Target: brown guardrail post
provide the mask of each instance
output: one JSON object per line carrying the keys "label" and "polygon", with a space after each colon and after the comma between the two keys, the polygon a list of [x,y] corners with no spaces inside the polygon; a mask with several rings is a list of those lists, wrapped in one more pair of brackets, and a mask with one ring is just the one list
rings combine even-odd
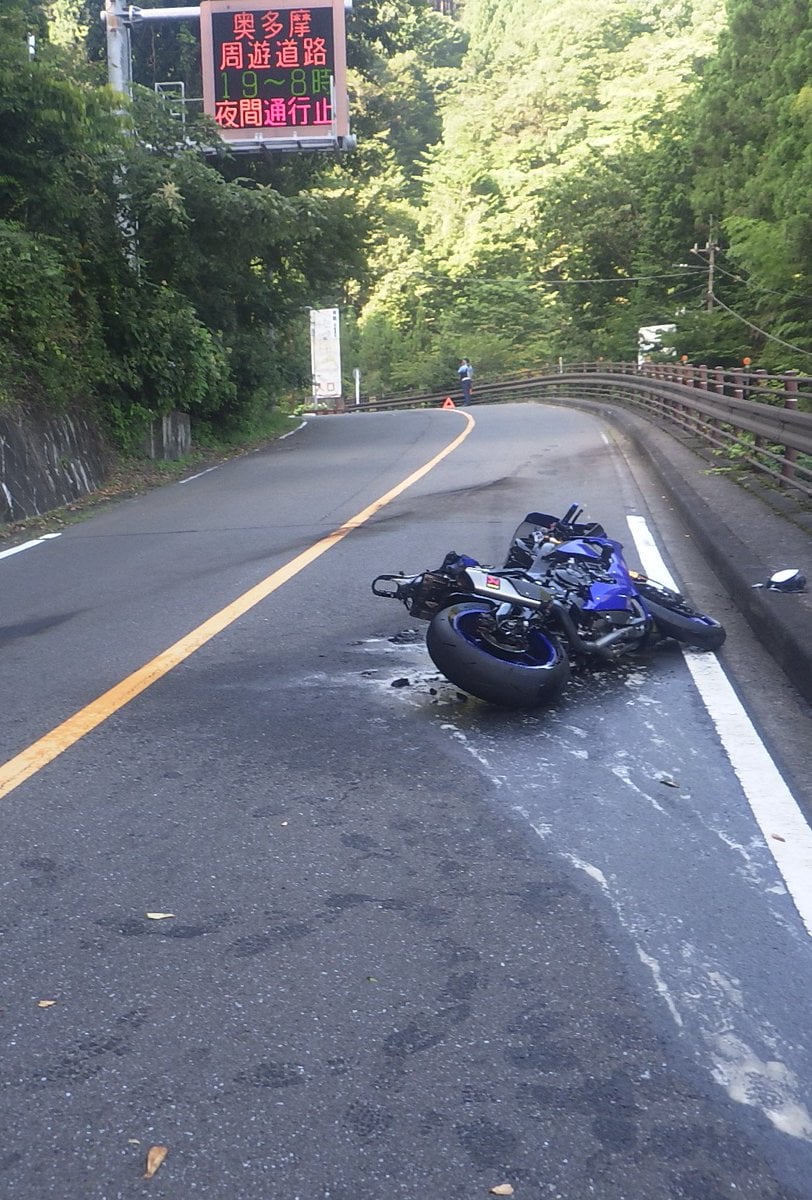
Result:
{"label": "brown guardrail post", "polygon": [[[683,383],[684,367],[680,362],[666,365],[665,372],[665,377],[666,381],[679,384]],[[669,401],[672,414],[680,418],[685,414],[686,410],[685,406],[677,399],[673,399]]]}
{"label": "brown guardrail post", "polygon": [[[711,372],[713,379],[713,391],[720,396],[724,396],[725,386],[725,375],[723,367],[714,367]],[[713,429],[717,431],[721,430],[722,422],[716,418],[708,420],[708,425]],[[717,439],[716,446],[720,444]]]}
{"label": "brown guardrail post", "polygon": [[[673,414],[670,411],[672,404],[663,391],[651,391],[651,397],[660,415],[667,419]],[[654,378],[661,383],[668,383],[668,372],[663,362],[655,362],[654,367]]]}
{"label": "brown guardrail post", "polygon": [[[693,365],[687,361],[687,355],[680,360],[680,365],[675,368],[675,378],[684,386],[689,387],[693,387]],[[685,416],[686,429],[692,425],[696,426],[696,418],[691,419],[691,408],[690,404],[680,404],[679,409]]]}
{"label": "brown guardrail post", "polygon": [[[705,391],[709,391],[711,386],[711,377],[714,381],[714,391],[719,391],[718,382],[715,377],[716,369],[709,369],[705,363],[699,366],[699,378],[696,385]],[[706,430],[714,430],[718,428],[719,424],[718,419],[708,416],[704,416],[704,426]]]}
{"label": "brown guardrail post", "polygon": [[[694,388],[700,385],[700,373],[702,368],[689,363],[684,366],[685,377],[684,381],[687,386]],[[699,411],[694,408],[692,419],[690,423],[695,433],[701,436],[703,432],[704,419]],[[686,413],[691,413],[691,406],[689,403],[685,408]]]}
{"label": "brown guardrail post", "polygon": [[[732,368],[729,374],[731,384],[732,398],[741,400],[745,398],[744,379],[745,373],[742,368]],[[738,425],[734,425],[735,435],[734,441],[742,437],[742,431]]]}
{"label": "brown guardrail post", "polygon": [[[790,410],[796,410],[798,402],[798,381],[797,374],[789,372],[783,376],[785,389],[784,400],[784,408]],[[794,479],[795,473],[795,464],[797,457],[797,449],[785,446],[781,474],[783,479],[790,480]]]}
{"label": "brown guardrail post", "polygon": [[[767,382],[768,374],[766,369],[758,369],[752,373],[752,377],[755,381],[753,392],[749,392],[749,398],[755,398],[756,401],[761,402],[768,400],[767,391]],[[761,449],[765,443],[765,438],[759,435],[755,437],[754,442],[756,449]]]}

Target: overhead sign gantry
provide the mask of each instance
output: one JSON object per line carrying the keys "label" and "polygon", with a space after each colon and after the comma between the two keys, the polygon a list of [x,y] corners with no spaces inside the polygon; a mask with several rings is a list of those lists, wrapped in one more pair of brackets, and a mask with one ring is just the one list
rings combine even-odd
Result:
{"label": "overhead sign gantry", "polygon": [[120,92],[130,91],[129,26],[142,21],[200,19],[204,111],[216,121],[221,137],[232,151],[354,149],[356,139],[350,134],[347,96],[345,10],[351,9],[351,0],[271,0],[229,0],[201,0],[200,5],[180,8],[141,8],[121,0],[105,0],[110,83]]}

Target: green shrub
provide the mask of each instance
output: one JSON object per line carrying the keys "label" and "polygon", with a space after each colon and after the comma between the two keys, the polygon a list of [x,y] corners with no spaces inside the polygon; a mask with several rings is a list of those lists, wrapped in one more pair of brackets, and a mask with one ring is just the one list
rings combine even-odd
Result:
{"label": "green shrub", "polygon": [[60,408],[95,396],[100,382],[109,368],[98,318],[91,305],[86,305],[82,321],[74,301],[71,275],[56,243],[47,237],[31,234],[11,223],[0,220],[0,394],[6,402],[45,399],[53,407]]}

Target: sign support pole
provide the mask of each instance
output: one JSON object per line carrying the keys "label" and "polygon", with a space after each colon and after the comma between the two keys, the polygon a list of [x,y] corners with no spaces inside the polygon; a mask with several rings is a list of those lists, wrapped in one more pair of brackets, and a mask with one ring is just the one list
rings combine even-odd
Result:
{"label": "sign support pole", "polygon": [[106,26],[108,81],[112,89],[121,95],[130,97],[132,93],[132,72],[129,11],[125,0],[105,0],[105,6],[103,15]]}

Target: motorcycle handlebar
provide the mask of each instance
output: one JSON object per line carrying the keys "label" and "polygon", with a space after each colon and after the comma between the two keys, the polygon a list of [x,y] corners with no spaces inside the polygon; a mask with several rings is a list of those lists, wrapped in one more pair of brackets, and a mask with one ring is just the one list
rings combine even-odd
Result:
{"label": "motorcycle handlebar", "polygon": [[561,519],[560,524],[564,526],[570,526],[576,523],[583,512],[583,507],[577,503],[573,503]]}

